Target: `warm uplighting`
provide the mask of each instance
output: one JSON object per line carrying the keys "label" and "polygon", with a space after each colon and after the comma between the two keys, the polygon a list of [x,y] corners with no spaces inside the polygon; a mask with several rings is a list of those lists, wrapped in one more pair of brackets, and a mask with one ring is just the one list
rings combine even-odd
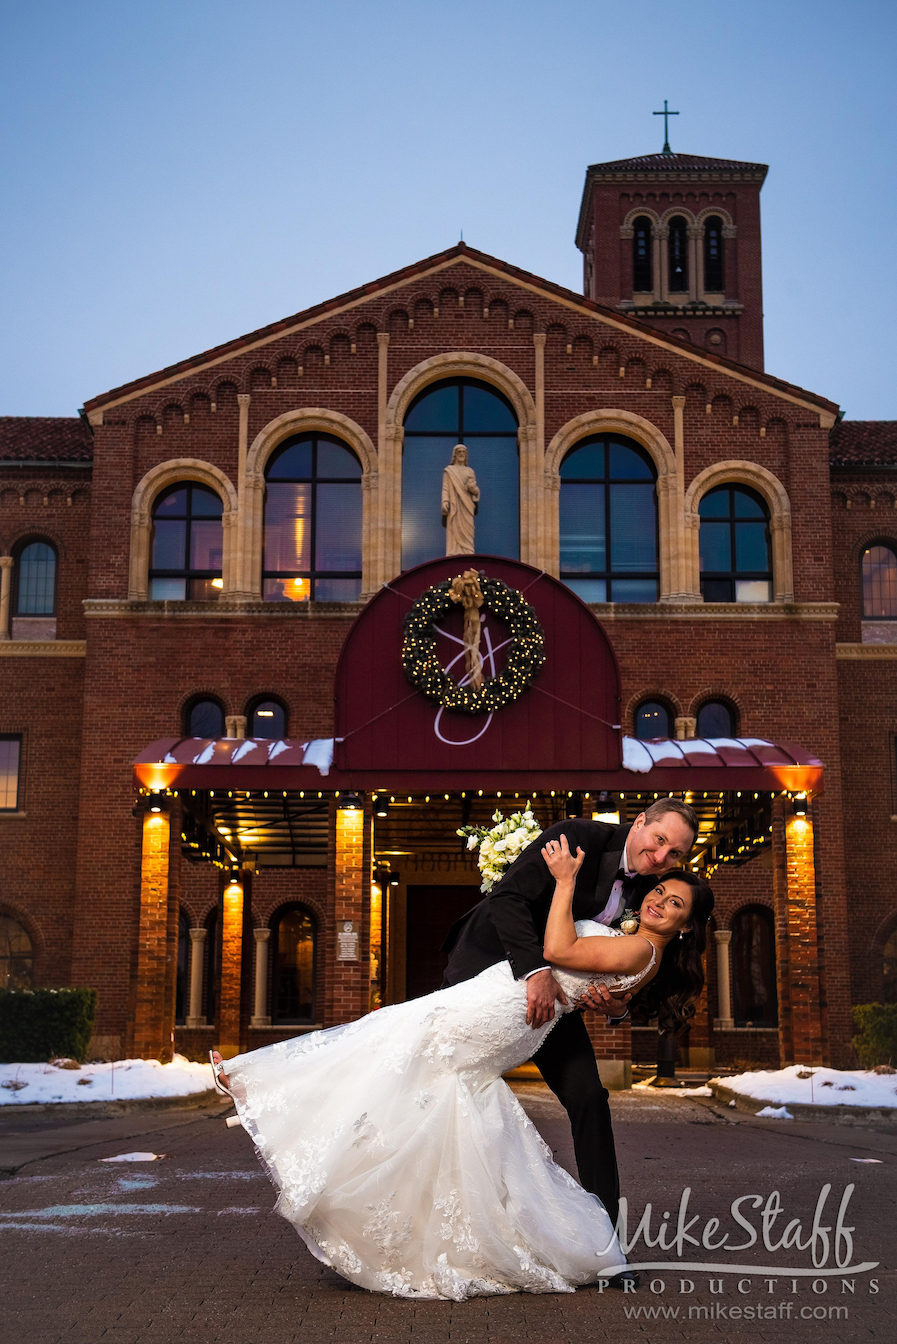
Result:
{"label": "warm uplighting", "polygon": [[793,809],[795,816],[806,816],[808,806],[808,802],[806,794],[800,794],[793,798]]}
{"label": "warm uplighting", "polygon": [[616,825],[620,823],[620,815],[618,811],[605,811],[603,812],[592,812],[591,817],[592,821],[598,821]]}

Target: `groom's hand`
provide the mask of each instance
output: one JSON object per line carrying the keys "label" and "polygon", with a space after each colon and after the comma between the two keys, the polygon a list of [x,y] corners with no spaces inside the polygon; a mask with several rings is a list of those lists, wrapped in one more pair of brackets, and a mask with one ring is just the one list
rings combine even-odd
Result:
{"label": "groom's hand", "polygon": [[527,1002],[527,1024],[534,1029],[538,1029],[554,1018],[556,1001],[566,1005],[568,1000],[549,968],[534,973],[526,980]]}

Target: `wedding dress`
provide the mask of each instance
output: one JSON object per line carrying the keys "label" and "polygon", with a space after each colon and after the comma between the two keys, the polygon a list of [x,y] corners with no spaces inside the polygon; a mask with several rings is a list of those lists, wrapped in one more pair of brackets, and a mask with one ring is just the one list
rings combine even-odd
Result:
{"label": "wedding dress", "polygon": [[[626,1263],[604,1205],[552,1160],[550,1151],[500,1075],[528,1060],[590,984],[605,983],[623,992],[634,987],[655,962],[653,948],[650,966],[634,977],[554,970],[569,1002],[537,1031],[526,1024],[526,988],[502,961],[469,980],[414,1000],[381,1009],[354,1022],[298,1037],[234,1058],[225,1066],[239,1115],[280,1193],[276,1204],[317,1258],[360,1287],[403,1297],[454,1299],[514,1292],[566,1292],[618,1272]],[[590,920],[575,924],[580,936],[624,936]]]}

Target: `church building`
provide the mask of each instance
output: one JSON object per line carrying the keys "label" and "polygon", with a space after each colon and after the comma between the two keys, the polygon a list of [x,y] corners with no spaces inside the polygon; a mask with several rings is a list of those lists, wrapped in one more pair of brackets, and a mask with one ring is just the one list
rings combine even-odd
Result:
{"label": "church building", "polygon": [[[798,1062],[851,1066],[852,1005],[897,997],[897,422],[844,422],[834,401],[767,373],[763,356],[760,200],[766,165],[665,152],[588,167],[575,239],[584,259],[581,294],[462,243],[309,309],[89,399],[79,418],[0,417],[0,985],[97,987],[94,1058],[224,1055],[337,1023],[439,987],[445,931],[479,896],[480,875],[458,829],[530,806],[542,826],[572,815],[630,821],[659,795],[686,799],[701,819],[690,866],[710,876],[716,897],[704,994],[677,1056],[693,1069]],[[606,1084],[627,1086],[633,1065],[657,1059],[657,1027],[643,1020],[611,1030],[592,1014],[590,1030]]]}

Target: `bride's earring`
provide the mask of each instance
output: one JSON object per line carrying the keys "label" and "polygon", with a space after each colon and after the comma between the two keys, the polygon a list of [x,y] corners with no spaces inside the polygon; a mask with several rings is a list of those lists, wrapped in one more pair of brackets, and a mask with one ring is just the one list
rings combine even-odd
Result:
{"label": "bride's earring", "polygon": [[684,939],[684,931],[680,931],[680,932],[679,936],[680,940]]}

